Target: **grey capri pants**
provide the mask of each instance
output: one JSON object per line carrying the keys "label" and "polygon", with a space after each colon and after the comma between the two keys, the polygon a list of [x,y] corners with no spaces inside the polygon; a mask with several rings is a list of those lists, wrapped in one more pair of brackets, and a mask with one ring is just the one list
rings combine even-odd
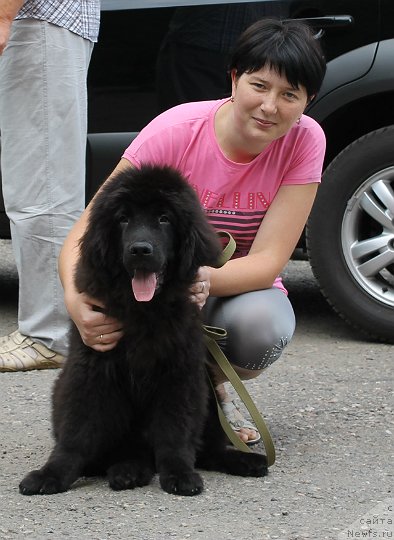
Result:
{"label": "grey capri pants", "polygon": [[291,304],[285,293],[280,289],[273,287],[269,289],[250,292],[230,297],[209,297],[202,311],[203,322],[207,325],[223,328],[227,331],[227,336],[217,342],[232,364],[248,370],[261,370],[267,367],[277,360],[292,337],[295,329],[295,315]]}

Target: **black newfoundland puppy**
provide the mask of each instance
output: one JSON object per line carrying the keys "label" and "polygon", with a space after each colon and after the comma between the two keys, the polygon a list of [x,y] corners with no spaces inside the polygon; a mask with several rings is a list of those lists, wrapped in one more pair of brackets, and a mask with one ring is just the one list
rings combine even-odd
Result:
{"label": "black newfoundland puppy", "polygon": [[30,472],[20,483],[20,492],[25,495],[64,492],[81,476],[106,474],[112,489],[121,490],[147,485],[157,471],[162,489],[171,494],[196,495],[203,490],[203,480],[194,467],[245,476],[264,476],[267,472],[266,456],[255,453],[244,453],[227,446],[228,441],[219,423],[215,401],[206,372],[207,364],[198,306],[190,301],[189,289],[200,265],[217,265],[221,249],[215,233],[206,220],[194,191],[177,172],[169,168],[146,166],[118,175],[103,188],[94,201],[89,225],[81,242],[81,256],[75,277],[77,288],[102,301],[109,314],[122,321],[125,334],[115,349],[102,354],[83,344],[77,328],[72,328],[69,357],[55,384],[53,395],[53,428],[56,444],[47,462],[40,470]]}

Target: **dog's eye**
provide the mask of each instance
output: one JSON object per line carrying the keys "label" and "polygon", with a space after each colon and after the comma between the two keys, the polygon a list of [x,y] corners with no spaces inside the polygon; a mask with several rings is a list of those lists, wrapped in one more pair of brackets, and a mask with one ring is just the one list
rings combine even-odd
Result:
{"label": "dog's eye", "polygon": [[119,219],[119,223],[122,225],[127,225],[129,220],[126,215],[121,215]]}
{"label": "dog's eye", "polygon": [[159,223],[161,224],[165,224],[170,223],[170,221],[167,215],[164,214],[159,217]]}

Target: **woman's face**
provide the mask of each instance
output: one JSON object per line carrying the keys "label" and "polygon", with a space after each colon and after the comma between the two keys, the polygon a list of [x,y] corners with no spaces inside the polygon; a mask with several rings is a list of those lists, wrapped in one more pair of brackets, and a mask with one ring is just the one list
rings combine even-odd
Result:
{"label": "woman's face", "polygon": [[301,116],[308,102],[308,96],[305,88],[301,86],[297,89],[292,87],[285,77],[280,75],[274,70],[264,66],[261,70],[251,73],[243,73],[240,77],[236,77],[236,71],[232,71],[232,95],[234,99],[233,105],[235,128],[240,135],[254,148],[258,147],[261,152],[268,144],[286,134],[289,130]]}

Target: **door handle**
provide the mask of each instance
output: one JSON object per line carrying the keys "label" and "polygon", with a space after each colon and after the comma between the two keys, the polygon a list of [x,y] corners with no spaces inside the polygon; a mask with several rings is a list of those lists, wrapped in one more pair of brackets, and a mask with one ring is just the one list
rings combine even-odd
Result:
{"label": "door handle", "polygon": [[354,24],[354,18],[350,15],[335,15],[331,16],[315,17],[299,18],[296,19],[311,25],[312,26],[322,28],[333,28],[344,27],[349,26]]}
{"label": "door handle", "polygon": [[312,17],[300,18],[296,18],[296,20],[302,21],[315,28],[319,29],[315,35],[315,39],[320,39],[324,34],[326,29],[337,28],[341,28],[350,26],[354,24],[354,18],[350,15],[332,15],[334,16]]}

